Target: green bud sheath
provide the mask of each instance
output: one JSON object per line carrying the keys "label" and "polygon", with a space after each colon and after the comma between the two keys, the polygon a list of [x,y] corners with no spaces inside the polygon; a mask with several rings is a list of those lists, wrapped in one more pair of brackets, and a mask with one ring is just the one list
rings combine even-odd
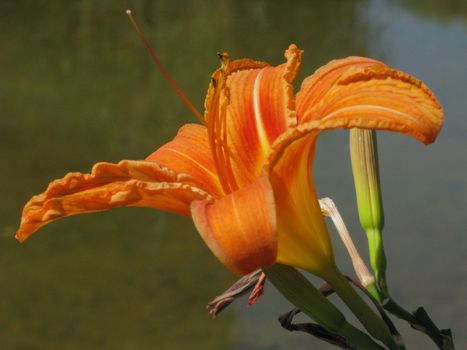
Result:
{"label": "green bud sheath", "polygon": [[371,264],[380,290],[382,294],[379,299],[386,296],[387,291],[385,275],[386,267],[386,261],[382,236],[382,230],[384,226],[384,214],[381,196],[379,173],[376,136],[375,131],[355,128],[350,130],[350,151],[358,208],[360,222],[367,235]]}

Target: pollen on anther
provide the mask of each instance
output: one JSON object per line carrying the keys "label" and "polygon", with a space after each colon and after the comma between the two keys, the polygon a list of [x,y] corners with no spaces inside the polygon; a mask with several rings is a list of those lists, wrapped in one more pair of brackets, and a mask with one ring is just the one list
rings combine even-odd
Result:
{"label": "pollen on anther", "polygon": [[131,15],[132,11],[129,9],[127,9],[126,12],[127,15]]}

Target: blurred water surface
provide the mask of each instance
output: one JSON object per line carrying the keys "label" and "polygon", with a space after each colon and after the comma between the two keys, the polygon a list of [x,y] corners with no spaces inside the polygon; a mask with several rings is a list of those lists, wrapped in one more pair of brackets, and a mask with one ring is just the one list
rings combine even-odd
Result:
{"label": "blurred water surface", "polygon": [[[380,133],[380,156],[386,218],[386,241],[392,294],[411,308],[424,304],[441,327],[452,327],[459,350],[467,346],[467,279],[466,250],[467,166],[467,98],[467,1],[291,1],[110,1],[45,1],[1,1],[0,5],[0,248],[0,348],[5,349],[263,349],[333,349],[305,335],[287,333],[280,329],[275,317],[290,307],[271,287],[256,306],[246,309],[244,299],[212,322],[204,308],[205,302],[236,279],[212,257],[189,220],[150,210],[128,208],[73,218],[51,224],[21,246],[13,238],[22,206],[31,195],[43,191],[49,181],[71,171],[89,171],[94,162],[141,159],[163,143],[171,139],[181,124],[196,121],[152,65],[125,16],[126,7],[132,8],[162,61],[196,106],[201,109],[210,74],[218,65],[215,52],[228,51],[234,57],[250,57],[281,64],[284,49],[293,41],[306,51],[299,81],[330,59],[352,55],[371,55],[423,79],[437,94],[446,111],[446,124],[437,142],[428,148],[402,135]],[[358,223],[347,149],[347,131],[323,133],[317,148],[315,176],[320,194],[334,198],[363,252],[366,246]],[[410,349],[434,348],[427,340],[399,323]],[[345,271],[352,272],[341,244],[334,239],[339,262]]]}

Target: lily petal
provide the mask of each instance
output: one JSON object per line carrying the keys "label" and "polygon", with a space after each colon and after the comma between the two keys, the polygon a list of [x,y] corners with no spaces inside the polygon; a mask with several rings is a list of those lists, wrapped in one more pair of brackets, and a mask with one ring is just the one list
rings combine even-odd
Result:
{"label": "lily petal", "polygon": [[295,135],[295,131],[289,131],[275,143],[273,154],[268,165],[271,183],[273,187],[276,202],[278,222],[278,262],[284,264],[301,268],[318,275],[325,269],[334,263],[332,247],[327,229],[320,208],[314,184],[311,177],[312,161],[317,133],[311,133],[303,137],[291,138]]}
{"label": "lily petal", "polygon": [[[214,112],[207,109],[209,115],[213,118],[213,113],[217,113],[219,118],[224,118],[218,124],[225,122],[225,129],[220,129],[215,137],[219,138],[223,137],[222,130],[226,130],[227,156],[233,158],[232,166],[235,179],[238,187],[250,183],[259,176],[272,144],[276,138],[291,126],[296,125],[295,106],[292,83],[297,73],[300,65],[302,52],[295,45],[291,45],[285,53],[287,62],[276,67],[262,66],[255,68],[249,65],[239,68],[238,61],[226,62],[223,69],[227,72],[225,84],[216,83],[219,91],[218,98],[218,109]],[[236,70],[229,69],[230,65],[237,66]]]}
{"label": "lily petal", "polygon": [[277,238],[275,205],[271,186],[267,177],[264,173],[253,183],[214,202],[208,200],[202,201],[194,201],[191,205],[192,216],[195,224],[200,234],[213,253],[230,269],[237,274],[247,274],[259,268],[271,265],[276,261],[277,253]]}
{"label": "lily petal", "polygon": [[[329,88],[325,94],[320,96],[314,105],[310,105],[306,99],[308,94],[300,94],[301,114],[302,125],[305,121],[320,120],[320,129],[349,128],[355,127],[370,129],[378,129],[402,132],[410,135],[426,144],[433,143],[443,124],[443,112],[441,106],[432,92],[424,83],[403,72],[381,65],[363,67],[351,67],[342,73]],[[307,110],[304,106],[310,106]]]}
{"label": "lily petal", "polygon": [[207,193],[191,184],[189,176],[176,173],[172,170],[153,162],[124,160],[117,164],[105,163],[97,163],[93,168],[91,174],[69,173],[63,178],[52,182],[44,193],[33,197],[24,207],[20,226],[15,237],[22,242],[44,225],[61,218],[83,213],[89,213],[124,206],[134,206],[155,208],[183,215],[190,216],[189,205],[194,200],[206,199],[211,198]]}
{"label": "lily petal", "polygon": [[184,173],[191,176],[196,186],[206,191],[216,198],[219,198],[223,193],[222,187],[219,180],[209,144],[208,136],[206,127],[196,124],[186,124],[180,128],[175,138],[158,149],[145,159],[149,161],[154,161],[160,164],[167,166],[178,173]]}
{"label": "lily petal", "polygon": [[297,115],[300,124],[312,119],[314,115],[310,113],[304,113],[309,110],[325,95],[335,82],[344,72],[350,68],[360,67],[362,68],[376,65],[385,66],[385,64],[379,61],[365,57],[352,56],[342,59],[333,60],[321,67],[303,81],[300,91],[298,92],[296,101],[297,105]]}
{"label": "lily petal", "polygon": [[[307,231],[314,237],[307,245],[318,258],[314,261],[306,260],[305,253],[301,255],[299,262],[306,265],[306,269],[319,274],[317,263],[324,258],[329,257],[330,247],[328,235],[320,211],[311,175],[311,167],[316,139],[320,131],[329,129],[357,127],[371,129],[381,129],[406,133],[425,143],[432,143],[443,125],[443,112],[437,100],[425,84],[404,73],[382,65],[364,67],[351,67],[339,76],[324,94],[318,93],[320,99],[301,115],[301,124],[280,136],[275,142],[267,164],[276,199],[278,214],[279,247],[278,260],[298,267],[297,261],[291,260],[299,253],[293,253],[297,246],[297,237],[305,241],[306,237],[300,236],[300,231],[308,225]],[[309,98],[316,102],[316,95],[310,94]],[[305,106],[308,102],[301,100],[300,105]],[[304,93],[301,98],[308,96]]]}

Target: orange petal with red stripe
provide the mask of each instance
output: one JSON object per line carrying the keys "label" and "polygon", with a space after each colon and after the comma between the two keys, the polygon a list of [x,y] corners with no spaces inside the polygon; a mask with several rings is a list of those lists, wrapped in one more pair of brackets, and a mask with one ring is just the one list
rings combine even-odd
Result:
{"label": "orange petal with red stripe", "polygon": [[306,99],[306,93],[299,96],[298,103],[309,108],[301,110],[301,117],[303,121],[320,121],[319,129],[350,128],[380,129],[401,132],[412,136],[426,144],[433,143],[443,124],[443,111],[432,91],[422,82],[407,74],[386,66],[377,65],[366,67],[351,67],[344,71],[334,82],[324,95],[312,105]]}
{"label": "orange petal with red stripe", "polygon": [[91,174],[69,173],[63,178],[52,182],[44,193],[33,197],[24,207],[20,226],[16,235],[17,240],[23,241],[44,225],[61,218],[83,213],[88,213],[110,209],[123,206],[134,206],[155,208],[187,216],[190,215],[189,205],[192,201],[210,198],[208,194],[192,185],[187,175],[178,175],[173,171],[156,163],[143,161],[128,161],[124,160],[117,164],[105,163],[97,163],[93,168]]}
{"label": "orange petal with red stripe", "polygon": [[253,183],[216,201],[196,201],[191,204],[192,216],[198,231],[208,246],[221,262],[234,272],[238,274],[246,274],[262,267],[271,265],[276,261],[277,251],[277,239],[275,205],[272,189],[267,176],[262,175]]}
{"label": "orange petal with red stripe", "polygon": [[312,120],[314,115],[310,113],[305,114],[309,110],[324,96],[333,85],[337,78],[338,78],[347,70],[351,68],[360,67],[362,68],[376,65],[385,66],[385,64],[379,61],[365,57],[352,56],[342,59],[333,60],[321,67],[314,73],[303,81],[300,91],[297,94],[297,117],[300,123]]}
{"label": "orange petal with red stripe", "polygon": [[180,128],[175,138],[158,149],[145,159],[149,161],[154,161],[160,164],[167,166],[178,173],[184,173],[190,175],[196,187],[200,188],[217,198],[221,196],[223,192],[214,162],[209,144],[208,136],[206,127],[196,124],[186,124]]}

